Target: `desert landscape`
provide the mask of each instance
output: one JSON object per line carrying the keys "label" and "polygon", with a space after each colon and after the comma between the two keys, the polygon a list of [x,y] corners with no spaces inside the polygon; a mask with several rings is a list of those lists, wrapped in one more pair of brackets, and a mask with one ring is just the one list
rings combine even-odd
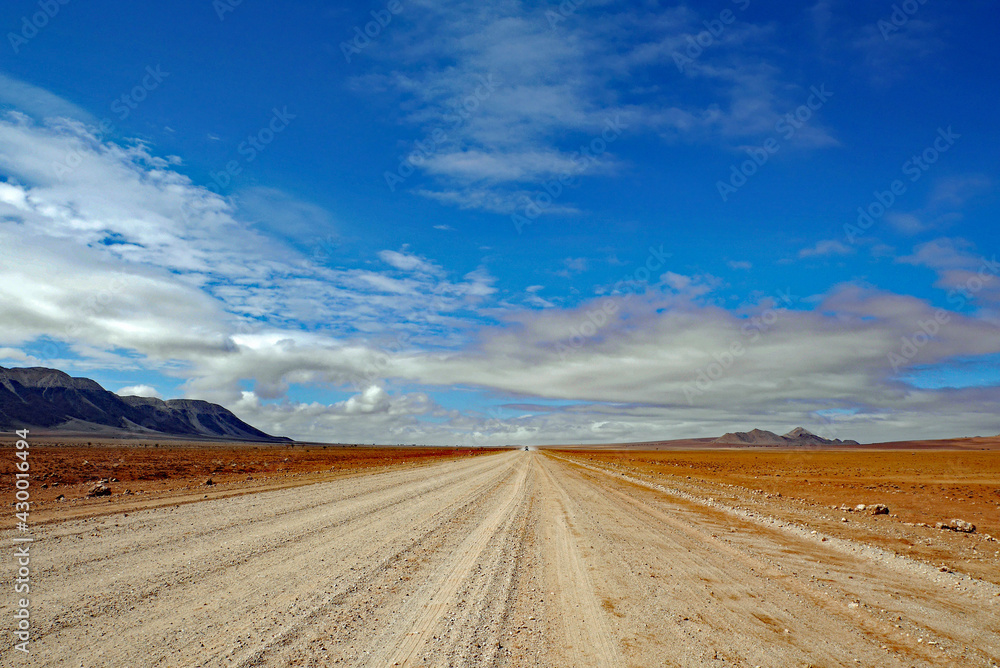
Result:
{"label": "desert landscape", "polygon": [[[64,439],[32,445],[37,481],[32,576],[36,584],[32,665],[114,666],[653,666],[994,666],[1000,656],[1000,544],[990,534],[999,533],[1000,459],[996,440],[909,450],[904,445],[835,451],[752,449],[517,449],[389,448],[182,442],[86,442]],[[934,526],[958,518],[975,525],[971,534]],[[5,470],[3,493],[12,494],[12,471]],[[13,614],[6,599],[0,614]]]}
{"label": "desert landscape", "polygon": [[155,2],[4,0],[0,5],[0,489],[1,668],[1000,668],[1000,142],[997,2],[670,0],[344,0]]}

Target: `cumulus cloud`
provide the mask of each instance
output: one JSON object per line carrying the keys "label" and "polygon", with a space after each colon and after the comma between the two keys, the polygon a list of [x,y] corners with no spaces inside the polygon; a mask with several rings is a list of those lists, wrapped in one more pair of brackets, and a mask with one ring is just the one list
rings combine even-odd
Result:
{"label": "cumulus cloud", "polygon": [[115,393],[120,396],[133,396],[157,398],[161,398],[160,392],[150,385],[140,384],[138,385],[123,387]]}

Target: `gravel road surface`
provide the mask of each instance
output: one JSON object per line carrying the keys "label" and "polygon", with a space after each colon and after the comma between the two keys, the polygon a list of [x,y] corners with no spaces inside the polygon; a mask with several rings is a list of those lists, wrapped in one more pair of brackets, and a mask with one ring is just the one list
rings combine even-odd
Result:
{"label": "gravel road surface", "polygon": [[[308,486],[39,526],[31,549],[33,634],[29,657],[13,651],[9,633],[0,656],[2,666],[523,666],[594,667],[709,666],[785,667],[882,666],[992,666],[1000,663],[1000,590],[993,584],[840,539],[829,540],[772,519],[742,515],[688,493],[677,495],[616,473],[541,452],[516,451],[436,463],[416,469],[391,470]],[[11,629],[15,596],[11,592],[0,599],[0,612]]]}

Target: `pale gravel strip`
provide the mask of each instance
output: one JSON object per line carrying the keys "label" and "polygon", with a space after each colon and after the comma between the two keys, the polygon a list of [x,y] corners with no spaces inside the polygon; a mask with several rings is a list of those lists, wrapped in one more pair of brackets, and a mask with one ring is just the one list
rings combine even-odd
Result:
{"label": "pale gravel strip", "polygon": [[384,666],[412,666],[418,654],[427,642],[430,634],[449,606],[454,604],[453,597],[465,579],[469,577],[473,567],[500,526],[504,524],[517,505],[522,502],[528,468],[525,462],[521,462],[516,480],[505,489],[502,503],[497,507],[466,537],[453,554],[440,564],[423,589],[422,596],[411,598],[400,612],[401,622],[388,630],[376,643],[380,650],[371,657],[367,665],[376,668]]}
{"label": "pale gravel strip", "polygon": [[625,665],[616,642],[609,631],[605,613],[597,599],[592,581],[582,558],[572,530],[579,512],[578,505],[540,459],[538,465],[551,494],[543,516],[546,523],[542,529],[554,547],[546,555],[549,568],[554,572],[556,584],[554,590],[564,612],[559,621],[563,632],[563,645],[568,655],[568,665],[602,668],[618,668]]}

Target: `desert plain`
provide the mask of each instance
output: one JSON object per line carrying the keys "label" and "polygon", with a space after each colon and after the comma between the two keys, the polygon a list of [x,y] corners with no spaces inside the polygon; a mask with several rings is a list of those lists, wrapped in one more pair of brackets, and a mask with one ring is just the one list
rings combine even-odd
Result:
{"label": "desert plain", "polygon": [[[362,447],[40,439],[32,442],[32,639],[30,657],[15,656],[8,641],[0,651],[0,664],[42,666],[740,666],[782,667],[887,666],[994,666],[1000,664],[1000,509],[1000,452],[996,438],[827,449],[654,447],[508,449]],[[2,494],[13,501],[13,442],[4,446]],[[956,519],[976,526],[968,533],[935,526]],[[13,597],[0,597],[0,615],[12,619]]]}

